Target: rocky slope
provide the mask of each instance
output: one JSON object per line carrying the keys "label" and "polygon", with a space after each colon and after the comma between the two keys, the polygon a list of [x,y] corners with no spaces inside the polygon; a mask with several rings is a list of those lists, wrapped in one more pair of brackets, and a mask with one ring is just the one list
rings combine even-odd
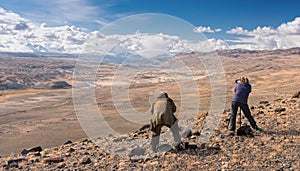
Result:
{"label": "rocky slope", "polygon": [[[126,157],[106,152],[101,146],[96,144],[97,141],[87,140],[79,142],[73,142],[69,141],[58,147],[48,149],[44,149],[37,147],[20,151],[20,154],[13,154],[9,157],[5,158],[0,158],[0,170],[228,170],[300,170],[300,165],[299,161],[300,153],[300,121],[299,117],[300,109],[300,92],[297,93],[291,97],[284,99],[278,99],[274,101],[262,101],[258,104],[251,107],[252,113],[257,122],[264,130],[263,132],[254,131],[254,137],[240,136],[227,136],[226,128],[228,117],[231,111],[225,111],[222,116],[222,120],[215,133],[206,144],[196,144],[201,131],[201,126],[205,120],[206,112],[201,113],[196,116],[194,128],[190,130],[184,130],[185,138],[182,138],[184,143],[189,143],[190,145],[180,151],[171,150],[167,152],[158,153],[151,155],[143,155],[138,157],[134,156],[138,154],[143,154],[143,147],[136,154],[132,148]],[[151,135],[150,129],[146,126],[127,136],[123,139],[148,139]],[[114,142],[118,142],[117,138],[112,137],[108,138]],[[247,122],[244,117],[242,122]]]}

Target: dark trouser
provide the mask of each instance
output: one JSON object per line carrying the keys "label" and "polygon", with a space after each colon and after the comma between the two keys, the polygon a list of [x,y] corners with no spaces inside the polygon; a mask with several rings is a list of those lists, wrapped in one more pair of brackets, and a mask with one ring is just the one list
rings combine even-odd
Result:
{"label": "dark trouser", "polygon": [[[160,125],[158,125],[153,129],[153,133],[151,141],[151,146],[153,150],[156,150],[158,147],[159,141],[161,130],[161,128],[165,125],[158,124]],[[172,125],[170,129],[171,129],[174,139],[175,143],[175,146],[179,145],[181,141],[180,139],[178,123],[178,121],[177,119],[173,125]]]}
{"label": "dark trouser", "polygon": [[234,102],[233,100],[232,105],[232,113],[230,119],[230,121],[228,129],[232,131],[235,131],[236,127],[236,117],[238,109],[239,106],[243,112],[245,116],[248,120],[249,121],[252,128],[255,129],[256,129],[257,126],[256,123],[251,114],[248,104],[243,104],[238,102]]}

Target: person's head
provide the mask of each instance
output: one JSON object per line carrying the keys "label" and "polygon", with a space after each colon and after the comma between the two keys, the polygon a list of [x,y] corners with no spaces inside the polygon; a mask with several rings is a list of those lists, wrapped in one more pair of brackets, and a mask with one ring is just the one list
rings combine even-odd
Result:
{"label": "person's head", "polygon": [[239,78],[239,80],[240,82],[249,83],[249,79],[247,77],[243,76]]}
{"label": "person's head", "polygon": [[156,97],[159,98],[168,98],[168,94],[166,92],[162,92]]}
{"label": "person's head", "polygon": [[149,97],[149,103],[151,104],[158,98],[168,98],[168,94],[167,93],[160,90],[155,90],[154,92],[153,90]]}

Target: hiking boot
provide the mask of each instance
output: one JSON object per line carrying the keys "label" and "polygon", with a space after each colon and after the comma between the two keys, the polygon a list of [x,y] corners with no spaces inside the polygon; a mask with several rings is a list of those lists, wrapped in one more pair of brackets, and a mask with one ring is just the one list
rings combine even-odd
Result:
{"label": "hiking boot", "polygon": [[233,136],[235,135],[235,131],[229,130],[226,135],[226,136],[230,136],[228,137]]}
{"label": "hiking boot", "polygon": [[158,148],[157,147],[153,147],[151,148],[153,153],[157,153],[158,152]]}
{"label": "hiking boot", "polygon": [[256,127],[255,129],[262,132],[265,131],[263,129],[257,126]]}
{"label": "hiking boot", "polygon": [[175,143],[178,145],[174,145],[174,149],[176,152],[184,150],[184,146],[183,142],[179,142],[181,143]]}

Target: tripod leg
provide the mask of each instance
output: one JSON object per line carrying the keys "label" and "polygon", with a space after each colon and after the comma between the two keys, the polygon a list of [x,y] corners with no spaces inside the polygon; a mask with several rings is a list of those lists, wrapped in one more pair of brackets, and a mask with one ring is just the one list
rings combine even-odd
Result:
{"label": "tripod leg", "polygon": [[242,125],[242,113],[241,115],[242,111],[240,106],[239,108],[239,112],[240,122],[240,128]]}

